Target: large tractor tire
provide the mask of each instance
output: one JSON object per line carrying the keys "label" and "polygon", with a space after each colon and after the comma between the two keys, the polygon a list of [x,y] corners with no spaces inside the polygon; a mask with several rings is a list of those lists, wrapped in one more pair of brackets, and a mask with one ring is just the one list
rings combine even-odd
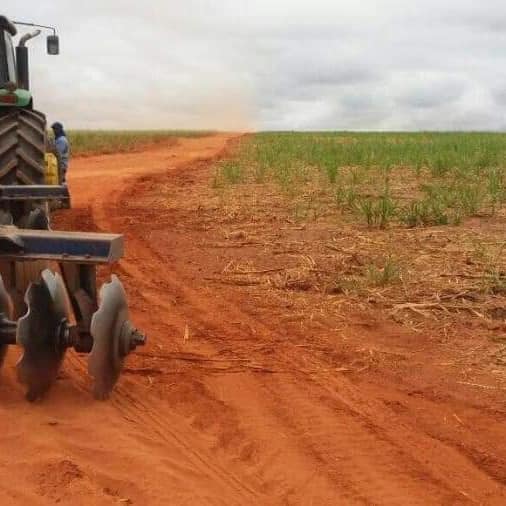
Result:
{"label": "large tractor tire", "polygon": [[46,119],[42,113],[25,109],[0,109],[0,185],[39,185],[44,184],[45,172],[46,128]]}
{"label": "large tractor tire", "polygon": [[[45,185],[46,120],[41,112],[24,109],[14,109],[0,108],[0,185]],[[14,315],[18,317],[25,313],[26,309],[24,295],[31,282],[36,281],[40,278],[40,272],[48,266],[48,261],[33,261],[31,262],[9,262],[0,264],[0,272],[3,276],[14,305]],[[37,204],[33,204],[28,202],[13,202],[2,211],[11,217],[13,224],[21,228],[38,229],[44,230],[49,228],[48,213]]]}

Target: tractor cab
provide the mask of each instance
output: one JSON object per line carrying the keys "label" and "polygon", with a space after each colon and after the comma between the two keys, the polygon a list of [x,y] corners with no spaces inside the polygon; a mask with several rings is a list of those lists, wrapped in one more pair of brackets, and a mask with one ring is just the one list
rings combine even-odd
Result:
{"label": "tractor cab", "polygon": [[17,32],[15,26],[3,16],[0,16],[0,88],[3,88],[6,83],[17,83],[17,79],[15,57],[15,52],[12,38]]}
{"label": "tractor cab", "polygon": [[[29,60],[27,42],[41,34],[41,29],[51,30],[52,34],[47,37],[47,54],[52,55],[59,55],[59,40],[54,27],[17,21],[12,22],[4,16],[0,16],[0,107],[16,107],[31,108],[33,100],[30,93]],[[34,32],[25,34],[21,36],[16,47],[14,47],[13,38],[17,33],[16,25],[20,25],[37,28]]]}

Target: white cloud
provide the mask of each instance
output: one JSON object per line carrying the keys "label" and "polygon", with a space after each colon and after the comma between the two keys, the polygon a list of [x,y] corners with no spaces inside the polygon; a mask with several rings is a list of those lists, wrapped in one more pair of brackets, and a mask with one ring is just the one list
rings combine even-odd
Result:
{"label": "white cloud", "polygon": [[58,25],[63,53],[59,58],[45,56],[42,37],[32,42],[32,84],[37,106],[52,118],[62,119],[69,127],[120,128],[322,129],[505,129],[504,115],[506,75],[506,4],[497,0],[473,1],[362,0],[358,2],[333,0],[272,0],[168,1],[90,0],[83,2],[55,0],[51,2],[4,0],[2,12],[13,18]]}

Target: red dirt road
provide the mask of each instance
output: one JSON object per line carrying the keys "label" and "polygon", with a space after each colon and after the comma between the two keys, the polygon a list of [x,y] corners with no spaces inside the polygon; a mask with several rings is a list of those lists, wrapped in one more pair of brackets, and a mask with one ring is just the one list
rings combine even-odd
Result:
{"label": "red dirt road", "polygon": [[[176,144],[133,154],[74,159],[70,181],[74,208],[55,217],[58,228],[125,232],[127,255],[116,269],[128,290],[133,320],[149,334],[149,346],[132,356],[111,400],[103,403],[92,400],[85,359],[69,352],[60,379],[43,402],[27,404],[15,379],[14,368],[17,352],[11,350],[0,380],[0,504],[138,505],[263,504],[331,505],[340,504],[408,505],[415,504],[506,504],[506,411],[502,392],[477,388],[446,376],[443,364],[458,361],[458,355],[439,356],[438,337],[414,335],[378,317],[351,315],[347,333],[337,336],[331,328],[312,334],[295,325],[283,325],[277,310],[238,286],[214,285],[209,280],[224,256],[220,249],[204,248],[203,241],[220,233],[198,219],[199,207],[187,203],[195,181],[209,180],[209,162],[225,151],[232,135],[219,135],[195,139],[182,139]],[[372,366],[351,367],[362,356],[365,344],[379,356]]]}

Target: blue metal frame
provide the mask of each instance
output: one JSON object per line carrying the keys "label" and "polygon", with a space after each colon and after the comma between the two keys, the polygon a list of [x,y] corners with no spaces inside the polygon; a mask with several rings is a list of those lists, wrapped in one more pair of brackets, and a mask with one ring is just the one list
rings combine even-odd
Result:
{"label": "blue metal frame", "polygon": [[112,263],[118,260],[123,256],[124,244],[122,235],[114,234],[71,232],[45,231],[22,229],[10,226],[0,226],[0,260],[23,261],[46,260],[61,262],[70,262],[84,264],[95,264]]}

